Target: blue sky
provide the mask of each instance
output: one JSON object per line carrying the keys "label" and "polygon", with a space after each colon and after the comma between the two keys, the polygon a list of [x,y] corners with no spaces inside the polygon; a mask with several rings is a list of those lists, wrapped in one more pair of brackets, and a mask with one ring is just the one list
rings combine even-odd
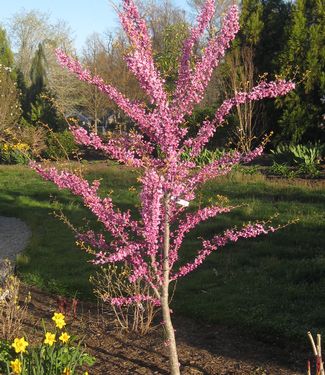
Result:
{"label": "blue sky", "polygon": [[[50,18],[53,22],[58,19],[67,21],[74,33],[76,47],[79,51],[82,45],[88,36],[94,32],[101,33],[107,29],[114,31],[118,25],[118,19],[109,1],[110,0],[0,0],[1,4],[0,20],[0,24],[5,25],[9,18],[14,14],[22,9],[29,10],[35,9],[50,14]],[[182,8],[186,8],[186,0],[174,0],[174,4]]]}

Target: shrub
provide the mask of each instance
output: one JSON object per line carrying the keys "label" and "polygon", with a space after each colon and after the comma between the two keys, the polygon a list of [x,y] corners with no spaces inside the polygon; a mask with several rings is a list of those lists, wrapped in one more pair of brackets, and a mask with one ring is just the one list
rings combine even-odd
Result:
{"label": "shrub", "polygon": [[60,159],[69,158],[75,154],[78,150],[78,147],[76,143],[72,134],[67,129],[62,132],[50,132],[50,133],[46,141],[47,149],[44,153],[45,157],[56,160]]}
{"label": "shrub", "polygon": [[13,144],[13,145],[6,143],[2,143],[4,144],[0,144],[0,161],[6,164],[26,164],[29,162],[30,158],[30,150],[29,146],[25,143],[21,143]]}
{"label": "shrub", "polygon": [[9,261],[6,260],[1,262],[0,289],[0,330],[1,338],[8,340],[10,340],[19,334],[22,328],[22,324],[26,317],[28,304],[30,300],[30,294],[25,300],[23,304],[19,303],[20,280],[12,274],[12,269]]}
{"label": "shrub", "polygon": [[17,137],[19,137],[23,143],[27,144],[29,147],[30,152],[33,157],[39,157],[46,149],[47,148],[46,143],[46,131],[43,127],[28,125],[23,125],[19,131],[19,136],[17,133]]}
{"label": "shrub", "polygon": [[298,168],[297,174],[310,177],[317,177],[319,174],[318,168],[321,161],[324,155],[325,147],[318,142],[314,144],[310,143],[303,145],[279,145],[275,150],[271,150],[275,162],[272,169],[278,168],[280,164],[284,162],[290,165]]}
{"label": "shrub", "polygon": [[148,285],[144,284],[139,280],[133,283],[129,283],[129,277],[131,274],[131,269],[128,267],[118,267],[115,265],[110,265],[100,268],[95,275],[90,278],[90,281],[94,287],[94,293],[103,303],[109,305],[115,316],[115,322],[118,327],[124,330],[136,332],[142,334],[146,334],[150,329],[152,325],[152,321],[157,311],[157,309],[151,299],[133,304],[126,305],[120,304],[122,305],[111,303],[112,300],[128,298],[135,295],[145,294],[154,298],[153,294]]}
{"label": "shrub", "polygon": [[[193,159],[196,164],[201,167],[213,162],[219,159],[224,155],[227,153],[226,149],[222,148],[218,148],[214,150],[204,149],[203,149],[201,153]],[[191,161],[190,150],[186,148],[185,149],[182,154],[182,160],[187,161]]]}
{"label": "shrub", "polygon": [[269,170],[272,174],[286,178],[292,178],[297,177],[297,172],[296,172],[286,164],[278,163],[274,161],[272,165]]}

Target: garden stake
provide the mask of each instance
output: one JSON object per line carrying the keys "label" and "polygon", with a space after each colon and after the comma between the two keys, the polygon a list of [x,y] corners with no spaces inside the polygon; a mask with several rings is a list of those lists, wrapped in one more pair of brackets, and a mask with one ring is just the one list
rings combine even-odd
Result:
{"label": "garden stake", "polygon": [[324,365],[322,360],[321,345],[321,335],[319,334],[317,334],[317,345],[316,347],[315,342],[312,335],[310,331],[307,334],[311,343],[313,353],[316,359],[316,375],[325,375],[324,369]]}

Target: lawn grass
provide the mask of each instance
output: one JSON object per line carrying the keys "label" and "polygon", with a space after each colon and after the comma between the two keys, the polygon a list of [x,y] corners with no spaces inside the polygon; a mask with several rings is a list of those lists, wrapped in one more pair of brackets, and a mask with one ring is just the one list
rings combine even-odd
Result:
{"label": "lawn grass", "polygon": [[[178,313],[206,322],[236,325],[260,336],[290,340],[302,340],[309,329],[325,334],[325,301],[324,297],[325,291],[325,184],[321,182],[313,183],[291,180],[268,180],[260,174],[251,176],[236,172],[231,175],[209,183],[202,190],[193,205],[208,204],[210,199],[216,200],[226,196],[230,204],[244,204],[231,213],[206,222],[198,227],[187,239],[181,252],[182,260],[189,260],[199,248],[198,236],[208,237],[228,227],[239,226],[244,222],[267,219],[278,212],[275,223],[284,223],[299,217],[299,222],[269,236],[248,240],[242,240],[211,255],[199,269],[179,282],[172,307]],[[26,221],[33,232],[30,243],[23,255],[18,258],[19,273],[28,282],[58,293],[76,294],[81,298],[91,298],[92,294],[88,279],[95,267],[88,263],[89,257],[76,247],[73,235],[66,225],[53,216],[53,211],[62,209],[74,224],[82,224],[93,219],[76,198],[45,181],[26,167],[16,166],[0,166],[0,215],[17,216]],[[102,191],[110,191],[114,201],[122,209],[130,208],[133,212],[138,203],[136,193],[128,190],[131,185],[138,189],[136,174],[127,169],[112,163],[108,167],[101,164],[86,165],[88,178],[102,178]]]}

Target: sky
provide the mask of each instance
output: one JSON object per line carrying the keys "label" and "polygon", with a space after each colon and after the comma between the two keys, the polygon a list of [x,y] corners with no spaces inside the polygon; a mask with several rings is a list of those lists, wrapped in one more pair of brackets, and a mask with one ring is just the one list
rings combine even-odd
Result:
{"label": "sky", "polygon": [[[56,20],[61,19],[67,22],[70,26],[72,30],[77,50],[81,51],[83,45],[88,36],[95,32],[101,33],[107,30],[114,32],[119,24],[118,19],[113,8],[108,0],[0,0],[1,9],[0,16],[0,25],[1,23],[4,27],[12,15],[23,10],[28,11],[34,9],[50,15],[51,22],[55,23]],[[186,0],[174,0],[173,4],[181,8],[187,9]],[[119,2],[116,0],[114,2]]]}

